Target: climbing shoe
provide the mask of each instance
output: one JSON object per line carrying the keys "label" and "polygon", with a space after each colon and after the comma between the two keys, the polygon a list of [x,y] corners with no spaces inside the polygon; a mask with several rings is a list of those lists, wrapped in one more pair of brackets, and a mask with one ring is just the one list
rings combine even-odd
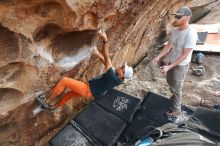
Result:
{"label": "climbing shoe", "polygon": [[213,108],[215,110],[219,112],[220,112],[220,105],[214,105]]}
{"label": "climbing shoe", "polygon": [[48,110],[52,113],[56,112],[56,109],[51,108]]}
{"label": "climbing shoe", "polygon": [[45,98],[46,99],[44,95],[41,95],[37,97],[36,100],[37,103],[43,107],[41,108],[49,109],[52,107],[47,103],[45,102]]}
{"label": "climbing shoe", "polygon": [[44,95],[40,95],[37,97],[43,101],[47,100],[46,99],[46,96]]}
{"label": "climbing shoe", "polygon": [[203,76],[205,72],[205,70],[204,66],[200,65],[201,66],[197,66],[192,68],[193,72],[194,75],[199,76]]}

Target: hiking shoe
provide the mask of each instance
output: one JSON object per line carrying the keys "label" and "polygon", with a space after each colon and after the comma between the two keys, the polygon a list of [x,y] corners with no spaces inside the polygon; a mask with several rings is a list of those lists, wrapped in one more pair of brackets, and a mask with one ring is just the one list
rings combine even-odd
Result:
{"label": "hiking shoe", "polygon": [[167,111],[165,114],[168,116],[176,116],[180,114],[180,111]]}
{"label": "hiking shoe", "polygon": [[204,54],[200,52],[196,54],[196,57],[198,64],[202,64],[202,63],[204,59]]}
{"label": "hiking shoe", "polygon": [[192,70],[193,70],[193,74],[197,76],[203,76],[205,72],[205,70],[204,66],[200,65],[201,66],[193,67]]}
{"label": "hiking shoe", "polygon": [[220,105],[214,105],[213,108],[215,110],[219,112],[220,112]]}
{"label": "hiking shoe", "polygon": [[168,120],[172,122],[172,123],[176,123],[176,122],[178,118],[178,116],[167,116]]}
{"label": "hiking shoe", "polygon": [[173,116],[169,116],[167,117],[170,122],[177,124],[182,123],[188,120],[189,118],[190,117],[186,115],[188,114],[182,113],[178,114],[180,115]]}

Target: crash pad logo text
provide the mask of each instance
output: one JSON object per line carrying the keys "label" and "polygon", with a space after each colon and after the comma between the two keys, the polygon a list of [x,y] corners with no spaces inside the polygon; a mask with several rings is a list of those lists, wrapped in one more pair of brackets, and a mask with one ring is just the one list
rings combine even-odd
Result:
{"label": "crash pad logo text", "polygon": [[114,100],[113,104],[113,108],[118,111],[127,110],[128,106],[128,104],[129,100],[127,98],[123,97],[118,97]]}

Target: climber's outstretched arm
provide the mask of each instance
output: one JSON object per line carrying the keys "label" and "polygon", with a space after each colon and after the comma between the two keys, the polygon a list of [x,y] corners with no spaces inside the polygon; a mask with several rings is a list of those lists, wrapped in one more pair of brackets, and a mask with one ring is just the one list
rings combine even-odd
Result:
{"label": "climber's outstretched arm", "polygon": [[105,32],[100,31],[98,32],[100,37],[103,41],[104,43],[103,47],[102,52],[104,59],[105,70],[107,70],[112,67],[112,64],[109,53],[109,45],[107,36]]}

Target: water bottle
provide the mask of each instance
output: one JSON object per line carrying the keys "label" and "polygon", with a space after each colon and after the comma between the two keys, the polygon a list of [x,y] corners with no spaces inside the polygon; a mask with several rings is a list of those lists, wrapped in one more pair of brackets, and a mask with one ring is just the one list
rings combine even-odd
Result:
{"label": "water bottle", "polygon": [[153,143],[154,140],[150,137],[147,137],[142,140],[137,141],[135,144],[135,146],[147,146]]}

